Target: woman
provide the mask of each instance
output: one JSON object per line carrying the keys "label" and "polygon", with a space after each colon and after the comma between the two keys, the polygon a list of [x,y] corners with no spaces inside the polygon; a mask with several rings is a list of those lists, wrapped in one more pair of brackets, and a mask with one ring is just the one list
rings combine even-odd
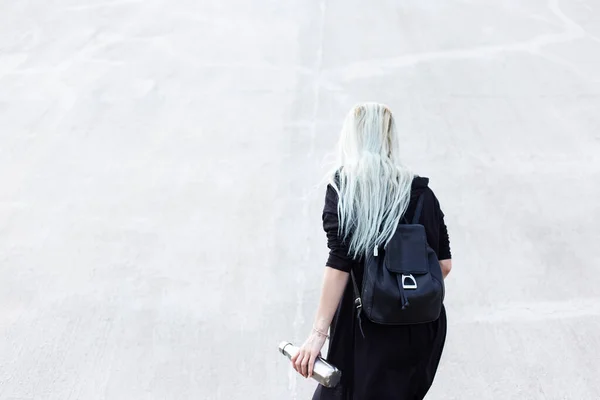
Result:
{"label": "woman", "polygon": [[423,399],[431,385],[441,356],[446,334],[446,315],[443,307],[439,319],[430,323],[411,325],[379,325],[362,318],[362,333],[355,318],[353,287],[348,274],[353,270],[360,286],[365,255],[377,246],[385,245],[394,233],[401,218],[412,219],[416,206],[416,200],[422,193],[425,199],[419,223],[425,227],[428,243],[438,256],[444,277],[451,271],[451,259],[448,235],[438,200],[428,186],[428,179],[414,175],[400,163],[398,137],[392,113],[385,105],[368,103],[354,107],[347,116],[340,137],[338,163],[328,185],[323,213],[323,227],[326,232],[330,251],[325,270],[321,295],[312,331],[292,361],[294,368],[305,377],[311,377],[315,360],[330,332],[328,360],[342,371],[342,380],[336,388],[317,387],[312,400],[412,400]]}

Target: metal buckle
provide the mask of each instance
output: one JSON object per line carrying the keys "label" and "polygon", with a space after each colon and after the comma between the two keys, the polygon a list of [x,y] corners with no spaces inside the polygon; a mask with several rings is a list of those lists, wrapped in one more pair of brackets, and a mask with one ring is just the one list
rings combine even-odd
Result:
{"label": "metal buckle", "polygon": [[357,309],[363,308],[362,307],[362,302],[360,297],[357,297],[354,302],[355,305]]}
{"label": "metal buckle", "polygon": [[[416,280],[413,276],[412,274],[407,274],[409,275],[402,274],[402,285],[404,289],[408,289],[415,290],[417,289],[417,284]],[[406,281],[408,279],[409,279],[413,282],[411,283],[409,282],[408,284]]]}

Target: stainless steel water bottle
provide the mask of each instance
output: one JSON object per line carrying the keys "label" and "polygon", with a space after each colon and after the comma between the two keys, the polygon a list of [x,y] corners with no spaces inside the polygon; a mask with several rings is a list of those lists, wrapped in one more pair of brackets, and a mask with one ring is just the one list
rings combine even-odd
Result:
{"label": "stainless steel water bottle", "polygon": [[[330,364],[321,357],[318,357],[314,366],[312,379],[313,378],[322,385],[326,387],[334,387],[339,383],[341,376],[341,371],[334,366]],[[279,351],[290,359],[298,352],[299,348],[288,342],[282,342],[279,346]]]}

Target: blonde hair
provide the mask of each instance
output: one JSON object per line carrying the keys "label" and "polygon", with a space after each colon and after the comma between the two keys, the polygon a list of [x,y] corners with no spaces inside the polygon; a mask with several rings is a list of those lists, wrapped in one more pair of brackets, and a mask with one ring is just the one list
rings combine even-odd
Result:
{"label": "blonde hair", "polygon": [[346,240],[350,238],[349,253],[354,259],[374,251],[375,247],[387,244],[391,239],[401,218],[407,209],[410,199],[412,181],[414,174],[402,165],[399,158],[399,143],[394,118],[388,107],[377,103],[365,103],[354,106],[345,118],[338,145],[338,159],[334,169],[329,178],[329,182],[338,194],[339,233]]}

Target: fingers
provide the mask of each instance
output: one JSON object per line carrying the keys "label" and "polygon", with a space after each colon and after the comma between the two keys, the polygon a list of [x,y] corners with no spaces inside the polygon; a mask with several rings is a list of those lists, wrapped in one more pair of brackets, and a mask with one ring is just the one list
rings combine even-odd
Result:
{"label": "fingers", "polygon": [[306,378],[308,378],[308,363],[310,356],[308,353],[306,353],[303,358],[302,365],[302,376]]}
{"label": "fingers", "polygon": [[300,371],[299,371],[302,376],[306,378],[308,377],[308,361],[310,356],[309,355],[307,352],[304,352],[303,357],[300,363]]}
{"label": "fingers", "polygon": [[304,376],[302,373],[302,363],[304,358],[305,352],[306,351],[302,349],[296,354],[296,358],[293,364],[294,369],[300,374]]}
{"label": "fingers", "polygon": [[316,360],[316,354],[315,352],[311,352],[308,363],[308,377],[312,377],[314,369],[314,365]]}
{"label": "fingers", "polygon": [[305,351],[304,349],[301,349],[291,358],[292,366],[297,372],[301,374],[301,366]]}
{"label": "fingers", "polygon": [[320,353],[315,351],[311,351],[303,349],[301,349],[298,353],[291,358],[292,365],[295,370],[301,375],[306,378],[312,377],[314,370],[314,365],[317,357]]}
{"label": "fingers", "polygon": [[299,374],[306,378],[308,378],[309,377],[308,372],[308,367],[310,358],[310,354],[307,350],[302,350],[294,364],[294,367]]}

